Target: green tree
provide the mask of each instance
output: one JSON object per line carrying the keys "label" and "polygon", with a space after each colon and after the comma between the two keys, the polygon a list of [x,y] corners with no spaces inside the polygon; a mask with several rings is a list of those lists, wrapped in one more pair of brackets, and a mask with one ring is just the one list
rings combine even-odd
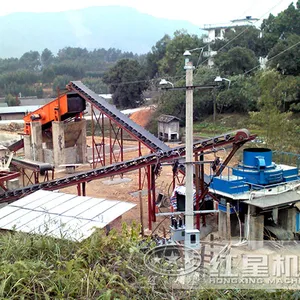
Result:
{"label": "green tree", "polygon": [[298,1],[295,8],[293,3],[290,4],[287,9],[281,12],[276,16],[270,14],[268,18],[263,20],[261,27],[262,33],[262,48],[265,56],[274,47],[277,42],[281,40],[285,40],[290,34],[300,35],[300,6]]}
{"label": "green tree", "polygon": [[49,83],[53,82],[53,81],[55,77],[55,73],[52,66],[50,67],[44,68],[42,72],[42,82],[45,83]]}
{"label": "green tree", "polygon": [[14,97],[13,95],[10,94],[6,95],[5,100],[5,102],[6,102],[8,106],[19,106],[20,104],[20,99],[19,101],[18,97]]}
{"label": "green tree", "polygon": [[229,76],[234,75],[242,74],[251,69],[257,66],[259,62],[253,51],[249,49],[237,46],[231,49],[227,52],[221,52],[216,55],[214,59],[215,64],[220,70],[224,74]]}
{"label": "green tree", "polygon": [[171,39],[169,35],[166,34],[162,39],[161,39],[152,47],[151,52],[148,53],[146,57],[146,62],[147,66],[148,74],[151,78],[155,77],[156,74],[157,76],[159,65],[159,61],[165,57],[166,51],[167,46]]}
{"label": "green tree", "polygon": [[40,55],[38,51],[30,51],[25,53],[24,53],[20,59],[20,63],[23,68],[33,71],[37,71],[39,70],[41,66]]}
{"label": "green tree", "polygon": [[119,108],[131,108],[136,107],[142,104],[144,99],[142,94],[144,90],[148,87],[147,77],[145,72],[137,61],[129,59],[122,59],[105,74],[102,81],[108,85],[111,93],[113,93],[113,101],[115,105]]}
{"label": "green tree", "polygon": [[53,63],[54,59],[54,56],[52,52],[47,48],[45,48],[42,53],[41,56],[41,61],[42,67],[43,69],[47,67],[52,63]]}
{"label": "green tree", "polygon": [[[284,40],[280,40],[270,51],[268,56],[271,61],[267,64],[271,67],[277,70],[281,73],[287,75],[300,75],[300,35],[292,34],[288,36],[288,38]],[[289,48],[292,48],[286,51],[284,51]]]}
{"label": "green tree", "polygon": [[226,31],[223,40],[216,40],[211,46],[213,50],[217,51],[221,48],[227,51],[238,46],[249,49],[253,51],[257,57],[261,55],[261,47],[260,30],[253,26],[243,27],[238,27]]}
{"label": "green tree", "polygon": [[93,91],[98,94],[107,94],[108,92],[108,86],[103,82],[101,78],[97,78],[87,77],[89,78],[84,78],[83,77],[82,82],[86,85]]}
{"label": "green tree", "polygon": [[[170,76],[174,76],[183,73],[184,59],[183,54],[185,50],[197,48],[204,46],[203,41],[196,35],[192,35],[188,34],[186,30],[179,30],[174,33],[174,37],[168,42],[167,42],[165,55],[158,63],[158,70],[161,75],[166,74]],[[194,65],[196,65],[198,61],[199,56],[201,52],[193,51],[190,59],[193,61]]]}
{"label": "green tree", "polygon": [[260,87],[261,95],[258,104],[260,110],[257,112],[251,112],[250,114],[252,126],[255,126],[260,132],[267,146],[275,150],[289,151],[293,151],[299,147],[299,142],[295,137],[299,135],[299,127],[294,120],[291,119],[292,113],[290,112],[281,113],[282,100],[279,96],[278,90],[276,87],[281,77],[277,72],[271,71],[267,71],[258,75],[258,82]]}
{"label": "green tree", "polygon": [[38,86],[40,87],[37,87],[36,91],[36,95],[38,99],[44,98],[43,97],[43,90],[42,86]]}
{"label": "green tree", "polygon": [[230,88],[225,87],[225,88],[217,93],[216,98],[217,109],[218,113],[236,113],[234,112],[244,113],[257,110],[257,100],[259,96],[259,88],[256,81],[254,77],[247,77],[238,75],[236,76],[230,77],[231,83]]}
{"label": "green tree", "polygon": [[55,93],[57,92],[57,88],[61,89],[61,90],[65,89],[67,84],[72,80],[72,77],[67,75],[58,75],[60,76],[56,76],[53,82],[53,92]]}

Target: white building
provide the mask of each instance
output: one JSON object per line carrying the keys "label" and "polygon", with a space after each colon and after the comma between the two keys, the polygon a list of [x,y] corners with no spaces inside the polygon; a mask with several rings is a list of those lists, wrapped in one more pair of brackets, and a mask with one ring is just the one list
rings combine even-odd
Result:
{"label": "white building", "polygon": [[164,141],[178,141],[179,139],[179,127],[180,129],[179,123],[180,119],[174,116],[168,115],[161,115],[158,119],[158,138]]}
{"label": "white building", "polygon": [[204,42],[208,44],[208,50],[203,52],[203,56],[208,59],[208,66],[212,66],[214,65],[213,58],[217,53],[217,51],[212,51],[211,48],[211,44],[215,42],[215,40],[223,40],[225,37],[225,33],[231,30],[234,31],[238,27],[255,26],[254,23],[255,23],[260,19],[252,18],[251,16],[247,16],[245,19],[241,19],[233,20],[227,23],[219,24],[205,24],[203,28],[200,28],[206,31],[207,31],[207,37],[203,39]]}

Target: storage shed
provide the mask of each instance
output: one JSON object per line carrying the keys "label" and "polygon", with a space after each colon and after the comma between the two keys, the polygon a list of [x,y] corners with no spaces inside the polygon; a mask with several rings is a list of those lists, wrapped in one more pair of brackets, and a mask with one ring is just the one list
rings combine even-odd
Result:
{"label": "storage shed", "polygon": [[158,119],[158,138],[164,141],[178,141],[180,137],[179,134],[179,125],[180,119],[174,116],[168,115],[161,115]]}

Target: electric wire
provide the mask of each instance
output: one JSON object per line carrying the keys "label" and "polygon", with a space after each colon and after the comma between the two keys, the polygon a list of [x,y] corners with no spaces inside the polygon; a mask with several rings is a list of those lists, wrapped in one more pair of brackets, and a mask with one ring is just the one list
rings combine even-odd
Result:
{"label": "electric wire", "polygon": [[[280,55],[293,48],[300,44],[300,41],[298,41],[298,42],[287,48],[277,54],[273,56],[269,59],[268,58],[268,62],[269,62]],[[260,65],[260,64],[256,66],[242,74],[245,75],[251,72],[261,66]]]}
{"label": "electric wire", "polygon": [[[236,39],[248,30],[248,28],[247,26],[244,30],[237,35],[235,36],[224,45],[217,50],[217,52],[221,51],[222,50]],[[283,2],[285,0],[280,0],[279,2],[262,15],[257,21],[252,23],[253,24],[255,24],[261,20],[265,15],[269,13],[275,8]],[[197,70],[195,74],[196,77],[197,73],[198,75],[199,69],[198,67],[200,66],[209,60],[209,58],[208,58],[201,62],[197,68]]]}
{"label": "electric wire", "polygon": [[[159,80],[161,78],[153,78],[151,79],[141,80],[121,82],[114,82],[110,83],[110,85],[119,86],[123,85],[139,83],[146,82],[154,82]],[[224,45],[217,50],[217,52],[221,51],[222,50],[240,36],[249,29],[247,28],[241,32],[230,40]],[[203,64],[208,61],[208,58],[200,63],[201,56],[201,52],[200,54],[195,68],[196,69],[195,76],[197,75],[200,69],[198,68]],[[285,0],[280,0],[280,1],[265,13],[255,22],[252,24],[254,24],[261,20],[265,15],[269,13],[275,8],[283,2]],[[181,76],[177,76],[165,77],[169,80],[172,80],[177,79],[175,83],[175,84],[185,78],[185,74]],[[208,46],[208,44],[202,47],[203,49]],[[250,70],[246,72],[250,72],[252,70]],[[255,68],[259,67],[260,66],[256,66]]]}

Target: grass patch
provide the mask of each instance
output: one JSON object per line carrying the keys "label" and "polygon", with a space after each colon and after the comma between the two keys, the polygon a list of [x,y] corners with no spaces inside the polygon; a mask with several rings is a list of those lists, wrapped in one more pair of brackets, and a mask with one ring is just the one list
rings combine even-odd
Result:
{"label": "grass patch", "polygon": [[[55,239],[48,237],[20,233],[4,232],[0,235],[0,299],[97,299],[102,300],[121,299],[160,299],[258,299],[291,299],[296,291],[280,291],[272,292],[234,289],[230,290],[201,290],[201,285],[198,290],[177,290],[172,288],[174,277],[156,275],[153,282],[153,275],[144,265],[144,252],[140,250],[142,241],[139,234],[140,229],[137,225],[129,228],[124,224],[122,232],[111,231],[107,236],[103,231],[98,230],[88,239],[80,243]],[[146,244],[152,243],[149,239]]]}

